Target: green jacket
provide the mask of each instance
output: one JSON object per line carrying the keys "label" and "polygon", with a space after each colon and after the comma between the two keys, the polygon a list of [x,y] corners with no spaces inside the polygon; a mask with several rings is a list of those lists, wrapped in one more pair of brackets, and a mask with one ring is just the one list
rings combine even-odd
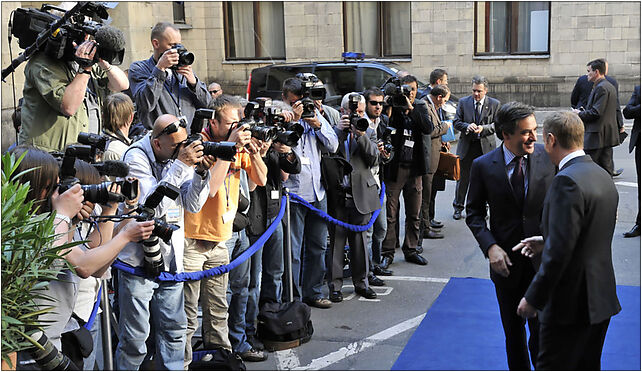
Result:
{"label": "green jacket", "polygon": [[[21,128],[18,141],[19,144],[29,144],[47,151],[64,151],[65,146],[77,142],[78,133],[88,131],[88,111],[84,102],[73,116],[65,116],[61,111],[61,104],[65,89],[71,82],[77,73],[69,67],[67,62],[53,59],[43,53],[37,53],[28,62],[25,68],[25,80],[23,92],[24,102],[22,107]],[[107,74],[94,64],[91,76],[97,91],[99,106],[102,105],[103,99],[110,93],[107,87],[108,81]]]}

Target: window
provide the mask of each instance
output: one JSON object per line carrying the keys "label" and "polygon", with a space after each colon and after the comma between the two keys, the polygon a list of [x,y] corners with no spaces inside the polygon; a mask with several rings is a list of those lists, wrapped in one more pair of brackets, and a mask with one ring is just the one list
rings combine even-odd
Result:
{"label": "window", "polygon": [[363,86],[359,89],[368,89],[372,87],[381,87],[386,80],[392,75],[383,70],[374,68],[364,67],[362,70],[362,74]]}
{"label": "window", "polygon": [[173,22],[176,24],[184,24],[186,23],[185,18],[185,13],[184,2],[182,1],[174,1],[173,3],[172,1],[173,7]]}
{"label": "window", "polygon": [[550,23],[550,2],[535,1],[531,2],[522,2],[489,1],[475,3],[475,55],[540,55],[549,53]]}
{"label": "window", "polygon": [[227,60],[244,59],[265,59],[269,60],[285,58],[285,52],[283,2],[260,2],[224,2],[224,19],[226,56]]}
{"label": "window", "polygon": [[411,54],[411,25],[410,2],[343,2],[344,24],[344,46],[346,52],[363,52],[369,57],[400,58],[409,58]]}

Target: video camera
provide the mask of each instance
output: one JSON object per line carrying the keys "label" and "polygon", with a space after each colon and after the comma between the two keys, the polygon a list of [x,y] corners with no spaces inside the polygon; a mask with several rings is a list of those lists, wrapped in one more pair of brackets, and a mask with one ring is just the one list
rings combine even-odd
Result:
{"label": "video camera", "polygon": [[301,116],[303,118],[310,118],[315,116],[315,111],[314,100],[323,100],[326,96],[326,91],[324,87],[315,87],[315,84],[320,81],[317,76],[311,73],[299,73],[295,76],[302,81],[302,89],[301,93],[303,97],[301,100],[303,107],[303,112]]}
{"label": "video camera", "polygon": [[[204,155],[211,155],[217,158],[227,161],[235,161],[235,156],[237,151],[235,143],[226,141],[218,142],[202,141]],[[211,109],[205,109],[201,108],[196,110],[190,128],[190,135],[187,140],[185,146],[197,140],[202,140],[201,133],[206,120],[215,119],[215,111]]]}
{"label": "video camera", "polygon": [[[351,93],[348,98],[349,109],[350,113],[349,118],[351,125],[355,127],[358,130],[364,132],[369,128],[369,122],[366,118],[359,116],[357,112],[359,103],[360,103],[363,96],[357,93]],[[349,132],[349,127],[344,130]]]}
{"label": "video camera", "polygon": [[410,99],[410,93],[412,89],[410,85],[406,84],[402,84],[400,79],[397,77],[391,77],[384,85],[382,89],[385,95],[389,97],[386,104],[395,108],[406,108],[408,104],[406,98]]}
{"label": "video camera", "polygon": [[[57,7],[45,4],[40,9],[30,8],[19,8],[12,12],[11,28],[10,33],[17,37],[21,48],[25,49],[10,65],[2,71],[2,79],[12,73],[23,62],[29,59],[35,52],[42,51],[55,60],[71,61],[75,60],[82,66],[90,66],[101,58],[113,65],[119,65],[123,62],[125,47],[125,38],[121,31],[113,27],[101,24],[109,17],[105,4],[94,2],[78,2],[69,12]],[[73,44],[80,45],[85,39],[86,34],[93,35],[97,43],[97,50],[92,61],[75,57],[75,48]],[[61,17],[50,12],[55,11],[64,13]]]}

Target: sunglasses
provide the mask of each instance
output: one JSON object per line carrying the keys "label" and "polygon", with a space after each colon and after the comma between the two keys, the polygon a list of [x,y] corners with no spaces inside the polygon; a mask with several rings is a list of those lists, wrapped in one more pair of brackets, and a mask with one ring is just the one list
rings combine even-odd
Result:
{"label": "sunglasses", "polygon": [[382,101],[371,101],[373,100],[369,101],[370,105],[375,106],[379,105],[383,105],[385,103]]}
{"label": "sunglasses", "polygon": [[210,90],[208,91],[212,94],[215,94],[219,92],[221,90]]}
{"label": "sunglasses", "polygon": [[180,117],[178,120],[172,123],[167,126],[157,134],[154,138],[156,139],[164,135],[169,135],[177,132],[179,127],[186,128],[187,126],[187,121],[185,117]]}

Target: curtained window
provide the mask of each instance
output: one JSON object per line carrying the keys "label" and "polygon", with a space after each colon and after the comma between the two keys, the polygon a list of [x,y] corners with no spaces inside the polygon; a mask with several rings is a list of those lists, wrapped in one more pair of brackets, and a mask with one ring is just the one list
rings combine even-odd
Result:
{"label": "curtained window", "polygon": [[285,51],[283,2],[260,2],[223,2],[224,16],[224,26],[226,53],[226,59],[230,60],[239,59],[285,59]]}
{"label": "curtained window", "polygon": [[475,2],[475,55],[512,55],[549,54],[550,16],[550,2],[535,1],[527,2],[486,1],[488,2]]}
{"label": "curtained window", "polygon": [[176,24],[185,24],[186,22],[185,17],[185,13],[184,2],[182,1],[174,1],[173,3],[172,1],[173,7],[173,23]]}
{"label": "curtained window", "polygon": [[411,56],[411,27],[410,2],[343,2],[344,24],[344,46],[346,52],[363,52],[369,57],[405,58]]}

